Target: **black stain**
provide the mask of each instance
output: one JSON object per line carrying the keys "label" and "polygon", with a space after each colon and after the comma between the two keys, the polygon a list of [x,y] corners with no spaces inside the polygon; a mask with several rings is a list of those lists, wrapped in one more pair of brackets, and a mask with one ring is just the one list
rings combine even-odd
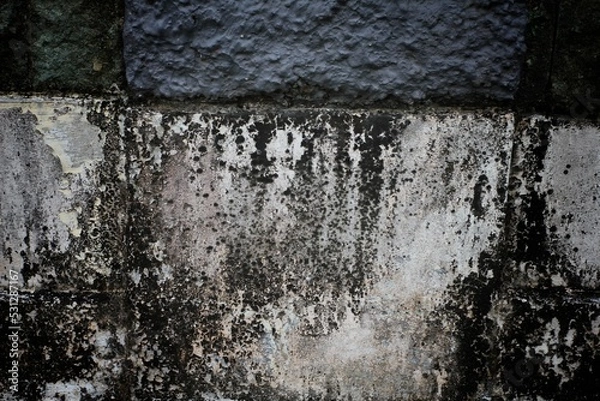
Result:
{"label": "black stain", "polygon": [[277,174],[271,171],[270,168],[273,164],[273,160],[270,160],[267,151],[267,146],[274,136],[276,128],[276,122],[274,116],[268,116],[262,121],[254,122],[254,127],[255,132],[253,136],[256,150],[251,153],[251,164],[252,168],[251,173],[258,183],[272,183],[277,176]]}
{"label": "black stain", "polygon": [[[471,399],[476,393],[480,385],[488,379],[490,374],[490,362],[494,358],[493,338],[490,334],[491,328],[491,323],[487,317],[492,307],[493,297],[501,287],[501,278],[502,263],[498,253],[490,253],[482,252],[479,257],[479,272],[473,273],[463,279],[458,279],[452,291],[452,299],[447,303],[445,310],[456,322],[457,328],[456,337],[458,341],[458,348],[456,352],[456,359],[453,363],[449,381],[444,390],[444,398],[448,400],[460,400]],[[492,279],[488,278],[488,272],[491,272]]]}
{"label": "black stain", "polygon": [[[591,377],[599,373],[600,359],[594,350],[598,348],[599,340],[592,332],[593,323],[600,315],[596,291],[581,286],[581,279],[573,274],[576,270],[565,254],[551,241],[549,234],[557,229],[548,225],[546,219],[550,212],[545,197],[553,191],[542,193],[538,188],[549,143],[552,124],[546,121],[539,121],[521,132],[531,144],[526,148],[518,166],[514,166],[509,203],[505,223],[507,228],[497,247],[492,253],[482,253],[479,260],[478,271],[456,282],[444,310],[456,320],[458,347],[450,378],[444,390],[444,399],[455,400],[472,399],[479,396],[516,398],[526,396],[550,399],[596,400],[600,394]],[[560,275],[570,287],[556,287],[551,284],[551,275]],[[519,268],[528,269],[538,279],[531,283],[519,272]],[[494,308],[500,308],[503,322],[500,326],[491,313]],[[543,343],[548,347],[548,353],[535,349]],[[561,363],[558,371],[553,366],[557,359]],[[566,339],[569,332],[572,337],[569,343]],[[502,396],[497,394],[498,388],[502,388]]]}
{"label": "black stain", "polygon": [[483,205],[483,200],[482,198],[489,182],[486,175],[480,175],[475,185],[474,190],[473,199],[471,205],[471,210],[474,216],[478,218],[482,218],[485,213],[485,208]]}
{"label": "black stain", "polygon": [[381,156],[383,150],[392,145],[395,136],[391,132],[391,128],[392,116],[381,114],[370,114],[355,117],[353,123],[357,138],[364,135],[364,140],[358,141],[358,147],[361,153],[361,158],[359,164],[361,175],[360,193],[361,195],[360,206],[363,213],[363,218],[371,220],[375,220],[379,209],[380,197],[380,193],[383,186],[383,178],[381,175],[384,168],[384,161]]}

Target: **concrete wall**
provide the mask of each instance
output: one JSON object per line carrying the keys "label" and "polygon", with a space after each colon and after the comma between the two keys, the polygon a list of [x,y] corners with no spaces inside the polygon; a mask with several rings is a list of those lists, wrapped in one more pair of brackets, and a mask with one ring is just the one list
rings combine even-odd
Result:
{"label": "concrete wall", "polygon": [[2,337],[0,395],[6,400],[536,400],[597,400],[600,350],[599,149],[597,50],[599,8],[588,0],[404,2],[401,6],[370,1],[289,2],[267,7],[257,2],[124,1],[66,0],[59,5],[43,0],[5,1],[0,7],[0,177],[0,308],[9,312],[0,322]]}
{"label": "concrete wall", "polygon": [[533,117],[521,119],[510,112],[441,110],[431,111],[300,109],[281,110],[203,109],[181,112],[162,107],[129,107],[116,100],[5,98],[2,104],[2,264],[17,273],[22,317],[19,399],[246,399],[363,399],[448,400],[505,398],[532,399],[589,399],[597,371],[600,322],[597,235],[599,127],[593,124]]}

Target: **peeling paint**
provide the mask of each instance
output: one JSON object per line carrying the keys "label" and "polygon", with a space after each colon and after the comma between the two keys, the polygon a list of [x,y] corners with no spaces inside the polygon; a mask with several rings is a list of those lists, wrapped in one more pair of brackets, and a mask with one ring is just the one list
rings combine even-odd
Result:
{"label": "peeling paint", "polygon": [[32,113],[36,118],[36,128],[40,132],[45,143],[51,148],[54,155],[59,160],[64,174],[82,174],[85,168],[91,168],[103,158],[104,134],[100,129],[87,121],[87,108],[80,102],[75,101],[69,103],[63,102],[42,101],[40,102],[0,102],[0,109],[20,108],[24,113]]}

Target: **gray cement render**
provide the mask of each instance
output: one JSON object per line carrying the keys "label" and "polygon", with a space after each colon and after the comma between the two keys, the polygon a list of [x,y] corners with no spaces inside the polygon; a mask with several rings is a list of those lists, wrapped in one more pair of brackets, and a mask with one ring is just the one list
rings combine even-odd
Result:
{"label": "gray cement render", "polygon": [[[43,264],[43,251],[62,254],[71,249],[71,244],[81,237],[82,231],[80,224],[84,206],[89,196],[97,191],[98,183],[94,171],[103,158],[103,149],[105,138],[102,131],[86,120],[87,109],[75,101],[33,100],[0,102],[0,112],[2,116],[2,134],[1,138],[2,160],[0,164],[0,207],[2,222],[2,263],[10,268],[15,267],[20,271],[23,265]],[[56,288],[52,283],[60,273],[55,270],[59,267],[50,265],[38,274],[25,274],[21,290],[34,290]],[[85,261],[88,269],[104,270],[108,267],[99,260],[98,267],[92,260],[84,258],[82,253],[80,263]],[[77,274],[72,273],[71,279],[76,279]],[[57,287],[67,284],[63,282]]]}
{"label": "gray cement render", "polygon": [[[18,392],[9,391],[9,380],[1,380],[0,393],[6,400],[59,399],[79,400],[88,397],[99,399],[119,395],[117,389],[123,369],[126,326],[123,322],[123,281],[119,277],[124,267],[124,256],[117,240],[122,242],[124,207],[121,191],[125,178],[123,164],[111,159],[111,149],[120,148],[114,104],[102,100],[31,98],[0,98],[0,276],[2,319],[2,332],[7,334],[9,305],[18,309],[18,324],[11,319],[10,325],[19,327],[19,359],[8,359],[8,350],[1,361],[10,364],[18,360],[19,374]],[[17,297],[8,297],[9,288]],[[16,275],[18,280],[9,282]]]}
{"label": "gray cement render", "polygon": [[430,100],[473,102],[478,100],[501,101],[512,99],[517,87],[524,50],[524,31],[527,20],[525,5],[519,1],[486,1],[430,0],[417,2],[343,1],[286,1],[266,7],[262,1],[166,1],[144,2],[129,0],[126,4],[124,35],[126,74],[129,85],[135,91],[176,98],[199,97],[220,101],[256,96],[300,100],[316,103],[337,103],[358,105],[388,99],[408,103]]}

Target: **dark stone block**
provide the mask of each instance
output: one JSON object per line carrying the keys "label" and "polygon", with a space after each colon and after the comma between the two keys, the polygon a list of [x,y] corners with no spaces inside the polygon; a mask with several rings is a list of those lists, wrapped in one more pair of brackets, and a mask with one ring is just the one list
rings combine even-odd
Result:
{"label": "dark stone block", "polygon": [[552,113],[568,114],[575,118],[599,116],[600,110],[600,3],[592,0],[546,0],[528,2],[530,20],[527,32],[527,53],[525,69],[518,96],[518,105],[526,111],[534,110]]}
{"label": "dark stone block", "polygon": [[29,90],[31,87],[30,70],[29,72],[30,63],[29,42],[27,36],[27,3],[23,1],[13,0],[7,0],[0,3],[0,90],[4,91],[25,90]]}
{"label": "dark stone block", "polygon": [[526,35],[527,50],[525,63],[516,102],[524,109],[543,110],[551,103],[550,81],[554,38],[555,22],[558,15],[558,8],[552,0],[541,1],[529,0],[528,5],[529,20]]}
{"label": "dark stone block", "polygon": [[552,92],[554,103],[560,106],[569,107],[569,112],[574,117],[580,117],[585,109],[589,109],[588,116],[597,115],[600,110],[600,3],[592,0],[569,0],[560,3],[560,14],[558,22],[552,80]]}
{"label": "dark stone block", "polygon": [[34,90],[100,91],[109,89],[113,83],[118,85],[122,83],[122,63],[120,47],[120,37],[122,8],[119,0],[112,0],[108,2],[92,0],[74,0],[57,2],[46,0],[33,0],[31,10],[31,41],[33,82]]}
{"label": "dark stone block", "polygon": [[120,1],[112,0],[107,3],[93,0],[74,0],[57,2],[44,0],[32,0],[28,1],[7,1],[0,6],[0,91],[43,91],[102,92],[114,89],[113,84],[122,86],[124,81],[121,51],[121,25],[123,9]]}

